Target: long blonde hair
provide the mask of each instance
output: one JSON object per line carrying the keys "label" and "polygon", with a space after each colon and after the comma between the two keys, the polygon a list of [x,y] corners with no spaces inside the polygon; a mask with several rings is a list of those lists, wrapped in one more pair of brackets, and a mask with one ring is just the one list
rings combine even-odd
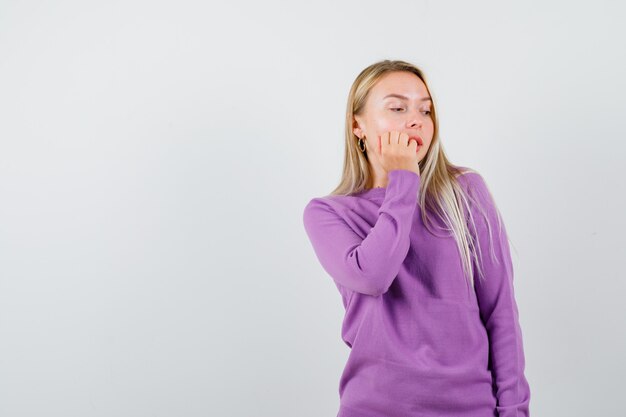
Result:
{"label": "long blonde hair", "polygon": [[[339,184],[329,195],[350,195],[365,190],[372,182],[366,153],[361,152],[357,143],[358,138],[353,131],[354,115],[360,115],[364,110],[368,93],[381,77],[390,71],[408,71],[418,76],[424,83],[432,99],[431,116],[434,123],[434,131],[432,141],[425,157],[419,163],[420,179],[419,203],[426,228],[432,233],[436,235],[432,229],[429,213],[434,213],[442,220],[454,237],[461,257],[463,270],[467,280],[474,286],[474,269],[472,257],[476,260],[480,278],[485,278],[476,252],[480,253],[481,249],[477,238],[476,227],[468,205],[468,197],[477,204],[473,197],[466,194],[456,177],[467,172],[476,172],[451,164],[446,156],[438,134],[438,122],[434,96],[430,90],[423,71],[414,65],[401,60],[383,60],[368,66],[357,76],[350,90],[347,102],[345,125],[345,148],[343,173]],[[483,208],[480,208],[490,231],[491,239],[491,226]],[[472,224],[475,235],[469,232],[468,223]],[[498,226],[502,226],[499,212],[496,208],[498,216]]]}

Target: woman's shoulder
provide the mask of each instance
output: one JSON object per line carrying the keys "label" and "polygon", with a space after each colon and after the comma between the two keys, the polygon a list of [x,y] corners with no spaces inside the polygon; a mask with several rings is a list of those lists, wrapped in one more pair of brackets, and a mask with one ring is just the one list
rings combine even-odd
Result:
{"label": "woman's shoulder", "polygon": [[357,199],[354,195],[349,194],[345,195],[339,194],[328,194],[314,197],[310,199],[307,205],[328,205],[332,206],[337,205],[344,205],[349,204],[353,202]]}
{"label": "woman's shoulder", "polygon": [[466,193],[474,198],[478,198],[482,202],[493,204],[493,197],[485,179],[479,171],[469,167],[456,167],[460,169],[459,172],[455,177],[460,185]]}
{"label": "woman's shoulder", "polygon": [[[485,179],[481,173],[474,169],[467,167],[457,167],[461,168],[462,172],[456,176],[457,180],[466,193],[484,209],[493,210],[495,209],[496,205],[494,197]],[[470,201],[470,206],[474,206],[473,201]]]}
{"label": "woman's shoulder", "polygon": [[339,215],[345,216],[345,212],[350,212],[355,210],[359,204],[358,198],[351,195],[345,195],[329,194],[311,198],[304,207],[305,215],[309,212],[317,212],[321,211],[328,212],[332,212]]}
{"label": "woman's shoulder", "polygon": [[460,166],[456,166],[455,178],[459,183],[459,184],[465,188],[486,187],[485,181],[483,177],[479,171],[470,167]]}
{"label": "woman's shoulder", "polygon": [[[479,175],[480,175],[479,172],[474,169],[470,167],[460,166],[455,166],[455,178],[460,178],[464,179],[471,178],[472,174]],[[469,175],[469,177],[466,176]]]}

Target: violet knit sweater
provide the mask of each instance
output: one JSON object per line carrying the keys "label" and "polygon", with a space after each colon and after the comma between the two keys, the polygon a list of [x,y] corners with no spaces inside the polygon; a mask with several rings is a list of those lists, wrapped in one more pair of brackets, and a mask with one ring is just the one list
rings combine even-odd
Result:
{"label": "violet knit sweater", "polygon": [[[458,177],[459,184],[481,203],[491,224],[489,230],[479,209],[470,201],[470,211],[476,225],[485,282],[474,273],[474,290],[463,274],[461,259],[453,237],[437,227],[435,236],[423,225],[418,198],[421,176],[409,170],[393,170],[388,172],[388,187],[370,189],[348,196],[327,196],[313,199],[306,205],[303,215],[304,227],[319,261],[339,289],[345,311],[341,333],[343,341],[352,349],[339,382],[340,407],[336,417],[529,417],[530,388],[524,373],[525,364],[522,336],[514,293],[512,264],[504,222],[499,228],[499,213],[483,178],[475,171],[465,168],[465,173]],[[435,226],[446,227],[437,216],[432,216]]]}

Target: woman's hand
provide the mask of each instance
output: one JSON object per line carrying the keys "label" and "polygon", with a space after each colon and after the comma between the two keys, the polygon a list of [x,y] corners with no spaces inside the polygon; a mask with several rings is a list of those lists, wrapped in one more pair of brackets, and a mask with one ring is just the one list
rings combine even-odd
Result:
{"label": "woman's hand", "polygon": [[398,131],[385,132],[382,136],[378,136],[378,143],[377,156],[383,168],[387,173],[390,171],[400,169],[408,170],[420,175],[417,153],[418,146],[417,141],[413,140],[409,141],[409,135]]}

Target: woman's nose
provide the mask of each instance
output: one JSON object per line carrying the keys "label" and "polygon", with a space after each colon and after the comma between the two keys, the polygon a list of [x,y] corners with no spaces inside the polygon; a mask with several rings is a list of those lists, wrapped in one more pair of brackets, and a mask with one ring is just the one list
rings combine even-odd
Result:
{"label": "woman's nose", "polygon": [[421,113],[419,111],[415,111],[410,113],[410,117],[408,121],[408,124],[410,127],[421,126],[423,122],[421,117]]}
{"label": "woman's nose", "polygon": [[414,117],[410,119],[408,125],[411,127],[421,127],[423,122],[422,121],[421,119],[417,117]]}

